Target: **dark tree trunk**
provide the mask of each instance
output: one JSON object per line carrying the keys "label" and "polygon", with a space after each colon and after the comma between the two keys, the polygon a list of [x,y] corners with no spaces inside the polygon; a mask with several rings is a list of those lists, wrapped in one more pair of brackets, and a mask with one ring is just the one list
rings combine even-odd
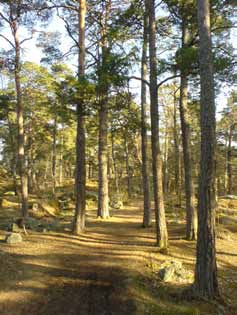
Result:
{"label": "dark tree trunk", "polygon": [[[75,191],[76,203],[74,220],[73,225],[73,233],[77,235],[84,230],[85,226],[85,219],[86,197],[86,161],[85,152],[86,148],[85,133],[85,119],[84,115],[85,111],[84,107],[85,105],[83,101],[83,94],[80,100],[77,105],[77,127],[76,150],[76,159],[75,182]],[[79,25],[79,66],[78,79],[80,80],[84,78],[85,74],[85,26],[86,4],[86,0],[79,0],[79,9],[78,13]]]}
{"label": "dark tree trunk", "polygon": [[[189,115],[188,102],[188,79],[187,75],[186,70],[182,69],[181,72],[180,97],[180,114],[182,135],[183,153],[185,184],[186,210],[186,238],[189,240],[197,240],[197,211],[195,207],[195,195],[192,176],[192,168],[191,145],[191,130],[190,126],[191,122],[191,119]],[[182,47],[185,48],[189,45],[189,31],[187,26],[183,20],[182,31]]]}
{"label": "dark tree trunk", "polygon": [[215,238],[215,211],[216,207],[215,188],[216,150],[216,132],[215,109],[214,81],[213,74],[212,47],[210,25],[210,5],[209,0],[198,0],[198,21],[200,41],[199,48],[200,75],[201,81],[201,149],[199,185],[198,208],[198,228],[197,253],[195,280],[195,286],[196,294],[200,297],[211,299],[219,296],[218,282],[217,277],[216,251]]}
{"label": "dark tree trunk", "polygon": [[148,121],[147,112],[148,108],[147,101],[147,89],[145,81],[147,80],[147,62],[148,40],[148,15],[145,9],[144,18],[143,43],[142,55],[141,74],[142,79],[141,88],[141,133],[142,145],[141,143],[142,149],[142,173],[143,195],[143,204],[144,209],[143,220],[143,227],[147,227],[151,226],[151,212],[150,195],[149,174],[148,153],[147,155],[148,149],[148,140],[147,129]]}
{"label": "dark tree trunk", "polygon": [[146,8],[148,13],[149,19],[149,49],[150,71],[150,100],[151,122],[151,128],[152,152],[152,156],[153,178],[154,196],[155,206],[156,228],[157,243],[160,248],[165,249],[168,247],[168,235],[165,214],[163,193],[162,170],[162,162],[160,149],[159,134],[159,121],[157,83],[157,68],[156,45],[156,36],[155,5],[154,0],[146,0]]}
{"label": "dark tree trunk", "polygon": [[19,172],[21,183],[21,193],[22,213],[23,221],[28,217],[28,190],[27,175],[27,171],[25,153],[25,145],[24,122],[24,118],[23,114],[24,110],[23,106],[22,97],[21,81],[20,72],[21,65],[20,64],[20,42],[18,34],[18,25],[16,20],[14,19],[11,26],[15,44],[15,80],[17,100],[17,114],[18,136],[18,158]]}

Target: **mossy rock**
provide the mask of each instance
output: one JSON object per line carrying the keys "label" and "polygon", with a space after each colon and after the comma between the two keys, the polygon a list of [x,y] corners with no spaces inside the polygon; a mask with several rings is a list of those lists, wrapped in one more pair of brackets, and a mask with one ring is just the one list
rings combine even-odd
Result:
{"label": "mossy rock", "polygon": [[181,261],[171,261],[163,264],[158,272],[158,275],[161,281],[166,282],[170,282],[174,281],[177,282],[181,282],[189,280],[191,280],[191,279],[193,275],[189,271],[184,268]]}
{"label": "mossy rock", "polygon": [[20,233],[9,233],[11,234],[7,234],[5,240],[6,243],[10,244],[14,244],[21,243],[23,241],[22,237]]}

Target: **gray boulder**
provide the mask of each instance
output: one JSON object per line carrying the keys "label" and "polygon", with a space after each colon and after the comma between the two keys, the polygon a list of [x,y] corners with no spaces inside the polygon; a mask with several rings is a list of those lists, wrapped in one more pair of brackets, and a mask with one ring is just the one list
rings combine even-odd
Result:
{"label": "gray boulder", "polygon": [[10,244],[14,244],[21,243],[23,241],[22,237],[20,233],[11,233],[7,235],[5,239],[6,243]]}
{"label": "gray boulder", "polygon": [[182,263],[178,261],[171,261],[170,263],[163,267],[159,270],[159,276],[162,281],[167,282],[172,280],[177,277],[176,276],[181,274],[182,272]]}
{"label": "gray boulder", "polygon": [[123,202],[121,200],[113,199],[109,202],[110,207],[115,209],[118,210],[122,208],[123,206]]}

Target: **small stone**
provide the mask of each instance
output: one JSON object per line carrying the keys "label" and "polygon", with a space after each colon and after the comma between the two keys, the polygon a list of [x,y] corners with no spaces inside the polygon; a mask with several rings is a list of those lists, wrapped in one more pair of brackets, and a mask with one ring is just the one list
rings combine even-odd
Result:
{"label": "small stone", "polygon": [[39,206],[38,203],[33,203],[32,207],[32,211],[35,212],[37,212],[39,210]]}
{"label": "small stone", "polygon": [[14,244],[21,243],[23,241],[22,237],[20,233],[11,233],[7,235],[5,240],[6,242],[6,243],[10,244]]}

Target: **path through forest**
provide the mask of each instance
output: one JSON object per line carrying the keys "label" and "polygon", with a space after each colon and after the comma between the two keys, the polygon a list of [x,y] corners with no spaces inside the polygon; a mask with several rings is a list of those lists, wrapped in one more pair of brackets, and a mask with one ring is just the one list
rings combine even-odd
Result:
{"label": "path through forest", "polygon": [[[152,273],[153,264],[158,265],[167,260],[177,259],[183,262],[186,268],[193,270],[195,244],[182,239],[184,232],[184,225],[176,220],[169,220],[169,228],[171,232],[171,238],[170,255],[162,255],[154,245],[155,241],[153,229],[144,229],[140,227],[141,217],[141,205],[136,204],[136,207],[131,205],[115,213],[115,216],[106,221],[97,220],[94,211],[89,212],[89,221],[86,233],[78,237],[73,236],[66,232],[51,232],[43,233],[31,232],[25,237],[23,243],[10,246],[2,242],[0,253],[1,278],[0,289],[0,315],[38,315],[65,314],[70,315],[131,314],[208,314],[216,314],[214,308],[205,304],[179,301],[174,294],[180,291],[180,285],[175,284],[161,285]],[[221,265],[222,281],[226,286],[228,277],[232,277],[232,292],[229,286],[229,293],[232,297],[236,287],[237,271],[237,254],[236,250],[237,238],[235,236],[232,250],[230,255],[222,248],[219,261]],[[16,210],[6,209],[1,209],[1,218],[5,217]],[[70,218],[65,218],[61,224],[61,229],[67,230]],[[6,232],[1,230],[2,240]]]}

